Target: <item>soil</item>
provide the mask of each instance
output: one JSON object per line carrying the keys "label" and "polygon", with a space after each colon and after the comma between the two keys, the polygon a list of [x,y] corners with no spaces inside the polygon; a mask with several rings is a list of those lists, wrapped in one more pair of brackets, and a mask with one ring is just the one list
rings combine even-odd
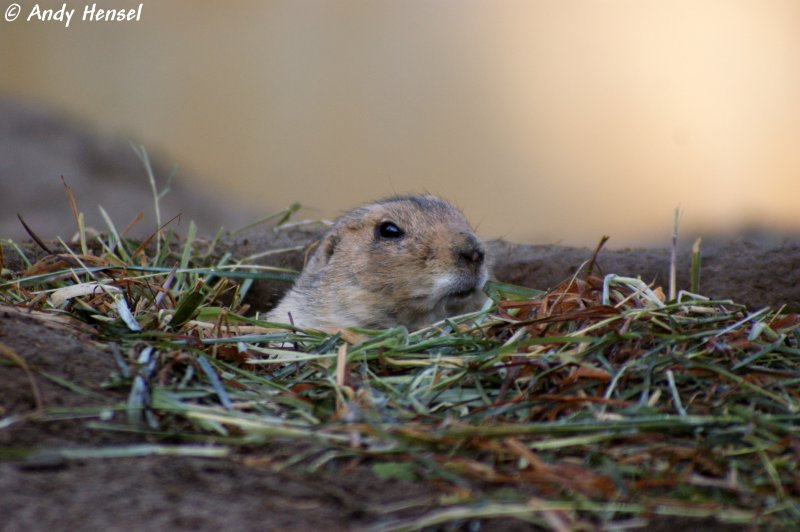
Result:
{"label": "soil", "polygon": [[[800,236],[760,235],[711,238],[701,243],[701,271],[699,293],[713,299],[730,299],[754,309],[770,306],[777,308],[785,304],[790,309],[800,309]],[[501,281],[544,290],[554,287],[588,265],[594,254],[593,249],[554,245],[525,245],[496,240],[488,243],[489,256],[493,264],[492,269],[495,278]],[[638,278],[668,290],[671,250],[654,248],[636,249],[601,249],[596,258],[594,273],[609,273]],[[237,237],[223,244],[219,250],[247,256],[271,249],[283,249],[293,246],[305,246],[318,239],[323,229],[312,226],[284,231],[260,231]],[[271,308],[288,287],[288,283],[275,282],[256,285],[247,300],[256,309]],[[688,290],[690,286],[691,250],[685,246],[678,248],[676,263],[676,285],[678,290]],[[298,270],[302,268],[305,253],[303,249],[278,253],[263,262],[276,266]]]}
{"label": "soil", "polygon": [[[89,326],[70,317],[0,305],[0,421],[19,415],[18,422],[0,428],[0,531],[35,530],[252,530],[367,529],[398,517],[419,516],[435,507],[437,498],[448,495],[453,488],[431,483],[378,479],[366,464],[355,461],[310,476],[269,467],[276,459],[299,452],[314,453],[307,445],[283,442],[242,451],[226,458],[161,457],[66,459],[44,452],[25,459],[14,458],[16,451],[93,447],[149,443],[139,436],[88,428],[84,420],[44,420],[37,416],[37,398],[46,407],[75,407],[124,402],[125,392],[102,386],[117,369],[110,346],[97,340]],[[800,309],[800,239],[787,239],[777,243],[741,239],[704,246],[702,293],[715,298],[730,298],[752,307],[788,305]],[[499,280],[545,289],[573,275],[592,254],[592,250],[555,246],[523,246],[502,242],[491,242],[495,274]],[[669,259],[668,250],[601,251],[596,266],[602,270],[666,284]],[[301,247],[317,238],[322,228],[312,226],[277,232],[265,230],[223,241],[215,253],[230,252],[239,257],[270,249]],[[286,282],[257,282],[248,298],[254,308],[265,309],[289,286]],[[662,519],[649,522],[649,529],[674,529],[689,525],[698,530],[725,529],[717,522]],[[262,262],[299,269],[304,252],[298,249],[269,255]],[[507,519],[483,522],[481,530],[530,529],[533,525]],[[679,253],[679,287],[688,285],[688,251]],[[19,269],[22,263],[10,247],[4,247],[6,269]],[[52,376],[61,377],[92,392],[78,393],[55,382]],[[39,253],[33,245],[25,247],[33,258]],[[461,522],[450,529],[472,527]],[[387,507],[405,509],[387,514]],[[476,485],[475,490],[492,489]]]}
{"label": "soil", "polygon": [[[6,460],[0,460],[0,531],[59,530],[256,530],[273,529],[294,530],[355,528],[378,520],[383,504],[429,498],[432,502],[437,490],[410,482],[380,480],[370,474],[368,469],[357,464],[338,472],[323,471],[314,477],[300,476],[290,471],[276,472],[267,466],[277,458],[299,451],[298,446],[279,443],[228,459],[166,457],[66,460],[45,452],[19,461],[7,456],[13,450],[76,448],[148,443],[142,439],[115,432],[88,429],[82,421],[41,421],[35,415],[36,398],[27,374],[15,365],[0,365],[0,418],[18,415],[24,419],[0,431],[0,450],[6,449]],[[0,305],[0,354],[14,353],[32,370],[42,404],[51,407],[78,407],[125,401],[125,393],[101,387],[117,367],[109,348],[92,340],[84,325],[69,318],[53,320],[51,315]],[[99,395],[96,399],[65,389],[43,375],[58,375]]]}

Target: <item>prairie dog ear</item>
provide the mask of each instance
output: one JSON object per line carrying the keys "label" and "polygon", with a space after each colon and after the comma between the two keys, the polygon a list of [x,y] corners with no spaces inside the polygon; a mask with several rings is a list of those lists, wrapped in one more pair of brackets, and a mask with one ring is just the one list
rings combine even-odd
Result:
{"label": "prairie dog ear", "polygon": [[330,231],[324,236],[322,240],[316,243],[316,248],[304,267],[304,271],[313,272],[320,270],[330,261],[339,243],[340,237],[334,231]]}

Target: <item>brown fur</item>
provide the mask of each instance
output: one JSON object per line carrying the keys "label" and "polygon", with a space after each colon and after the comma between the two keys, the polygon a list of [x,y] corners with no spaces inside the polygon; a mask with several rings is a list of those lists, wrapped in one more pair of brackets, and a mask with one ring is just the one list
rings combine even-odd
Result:
{"label": "brown fur", "polygon": [[[481,289],[488,275],[483,247],[461,212],[444,200],[431,196],[405,196],[391,198],[362,206],[342,216],[324,236],[310,258],[294,287],[268,316],[269,321],[287,323],[291,320],[297,326],[327,330],[335,330],[350,327],[383,328],[401,325],[412,328],[432,323],[450,315],[476,310],[486,300]],[[382,236],[380,226],[390,221],[405,234],[398,238]]]}

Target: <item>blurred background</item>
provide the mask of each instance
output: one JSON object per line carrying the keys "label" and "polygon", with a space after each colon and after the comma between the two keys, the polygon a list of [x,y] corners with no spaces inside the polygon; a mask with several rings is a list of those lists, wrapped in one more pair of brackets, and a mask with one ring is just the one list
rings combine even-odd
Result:
{"label": "blurred background", "polygon": [[[60,115],[124,146],[129,140],[144,145],[167,166],[177,165],[176,181],[211,198],[226,226],[281,210],[295,200],[307,207],[301,218],[332,217],[364,201],[391,194],[427,191],[445,196],[460,206],[485,238],[501,237],[520,242],[594,245],[603,233],[612,236],[609,246],[668,245],[676,206],[683,210],[682,235],[726,233],[755,228],[783,231],[800,230],[800,2],[795,0],[439,1],[254,1],[145,0],[139,22],[88,22],[79,20],[86,2],[67,2],[76,12],[68,29],[62,22],[24,21],[35,3],[24,0],[16,22],[0,21],[0,94],[16,103]],[[12,153],[0,175],[0,193],[8,199],[36,189],[32,199],[71,222],[60,184],[61,168],[37,170],[40,181],[17,172]],[[98,8],[138,8],[135,0],[97,1]],[[92,188],[79,198],[87,211],[95,209]],[[42,2],[40,8],[59,9],[64,2]],[[138,187],[148,190],[143,173]],[[6,222],[14,212],[0,212]]]}

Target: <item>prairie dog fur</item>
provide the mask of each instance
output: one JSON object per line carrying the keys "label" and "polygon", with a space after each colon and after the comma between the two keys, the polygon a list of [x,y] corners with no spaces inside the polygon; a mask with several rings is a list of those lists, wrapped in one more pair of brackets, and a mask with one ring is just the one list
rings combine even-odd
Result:
{"label": "prairie dog fur", "polygon": [[341,216],[324,236],[310,257],[294,287],[266,317],[270,321],[294,324],[301,327],[325,330],[338,330],[351,327],[384,328],[400,325],[415,328],[441,320],[446,316],[477,310],[485,300],[482,288],[488,277],[484,246],[473,232],[462,213],[449,203],[433,195],[392,197],[364,205]]}

